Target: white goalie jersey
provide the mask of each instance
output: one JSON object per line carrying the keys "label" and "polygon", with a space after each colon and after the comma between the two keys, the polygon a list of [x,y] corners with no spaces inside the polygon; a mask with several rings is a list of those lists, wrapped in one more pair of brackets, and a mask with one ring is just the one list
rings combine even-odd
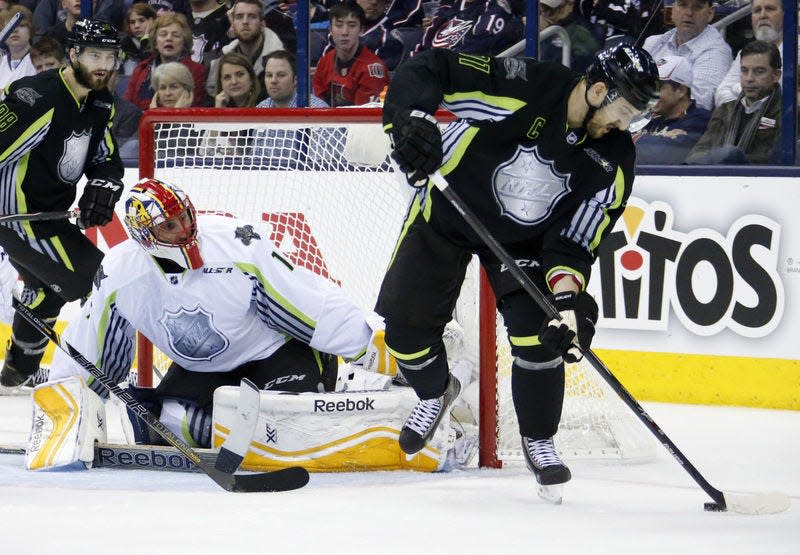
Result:
{"label": "white goalie jersey", "polygon": [[[141,331],[159,349],[179,365],[191,371],[204,372],[230,371],[249,361],[267,358],[292,337],[318,350],[354,359],[363,353],[372,333],[364,315],[335,284],[287,260],[269,239],[269,231],[263,227],[220,216],[200,215],[198,219],[199,243],[204,264],[202,268],[167,274],[135,241],[129,240],[111,249],[96,276],[93,291],[78,317],[66,329],[64,338],[113,379],[120,382],[127,377],[135,352],[135,331]],[[91,383],[88,374],[66,355],[57,351],[50,374],[51,381],[80,373]]]}

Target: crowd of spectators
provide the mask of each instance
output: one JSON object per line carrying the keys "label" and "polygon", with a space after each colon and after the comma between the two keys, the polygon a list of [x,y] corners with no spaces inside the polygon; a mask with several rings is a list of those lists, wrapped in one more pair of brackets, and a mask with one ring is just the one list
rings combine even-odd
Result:
{"label": "crowd of spectators", "polygon": [[[566,58],[573,69],[583,73],[598,49],[624,41],[642,43],[658,63],[661,75],[660,99],[649,123],[633,135],[640,164],[776,163],[780,135],[783,9],[781,0],[751,0],[750,27],[734,38],[721,33],[712,23],[746,3],[733,0],[729,6],[705,0],[619,0],[539,0],[539,32],[553,28],[540,43],[539,59],[558,63]],[[94,17],[111,23],[121,30],[122,60],[110,86],[118,104],[114,126],[120,147],[135,148],[137,122],[143,111],[165,107],[297,107],[296,4],[289,0],[94,0]],[[312,107],[359,105],[379,100],[399,62],[428,48],[446,48],[475,55],[499,55],[524,39],[526,12],[525,0],[310,0],[309,17],[314,35],[324,37],[308,68],[313,92],[308,103]],[[81,0],[0,0],[0,28],[19,12],[22,21],[3,43],[0,61],[0,87],[4,88],[15,79],[64,66],[68,34],[81,15]],[[262,150],[273,148],[265,136],[257,137]]]}

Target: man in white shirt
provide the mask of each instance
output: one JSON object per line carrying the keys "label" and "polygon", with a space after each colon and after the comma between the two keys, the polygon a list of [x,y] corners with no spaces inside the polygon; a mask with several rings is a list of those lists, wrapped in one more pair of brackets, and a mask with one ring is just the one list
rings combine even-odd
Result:
{"label": "man in white shirt", "polygon": [[[755,39],[776,44],[782,59],[783,25],[783,18],[784,14],[781,0],[753,0],[751,17],[752,27]],[[728,72],[717,88],[714,99],[716,107],[726,102],[736,99],[742,90],[740,78],[741,53],[738,53]]]}
{"label": "man in white shirt", "polygon": [[672,56],[685,57],[692,67],[692,96],[700,107],[712,110],[715,90],[732,64],[731,49],[717,30],[709,25],[714,15],[713,0],[676,0],[673,6],[672,16],[675,28],[663,34],[648,37],[644,43],[644,48],[656,59]]}

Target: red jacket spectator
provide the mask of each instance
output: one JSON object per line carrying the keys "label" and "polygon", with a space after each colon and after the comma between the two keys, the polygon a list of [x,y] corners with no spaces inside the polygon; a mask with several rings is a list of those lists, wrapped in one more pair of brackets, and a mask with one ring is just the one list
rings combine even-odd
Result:
{"label": "red jacket spectator", "polygon": [[336,58],[336,51],[332,49],[320,59],[314,76],[313,83],[314,94],[328,103],[332,107],[364,104],[378,99],[380,93],[389,83],[388,71],[384,62],[376,55],[367,48],[360,46],[355,55],[346,65],[340,65]]}
{"label": "red jacket spectator", "polygon": [[[134,104],[143,110],[147,110],[150,105],[154,92],[150,84],[150,74],[156,62],[157,54],[153,54],[138,64],[133,71],[123,98]],[[205,102],[205,87],[206,71],[203,65],[193,61],[189,54],[177,60],[188,68],[194,79],[194,95],[193,106],[203,106]]]}

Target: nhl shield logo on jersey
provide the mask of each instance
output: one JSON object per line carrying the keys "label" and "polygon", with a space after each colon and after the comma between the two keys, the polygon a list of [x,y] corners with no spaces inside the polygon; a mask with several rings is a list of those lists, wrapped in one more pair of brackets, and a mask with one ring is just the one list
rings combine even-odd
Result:
{"label": "nhl shield logo on jersey", "polygon": [[501,208],[502,214],[524,225],[535,225],[545,220],[552,212],[555,206],[570,190],[568,183],[571,174],[562,174],[556,171],[552,161],[547,161],[539,155],[537,146],[529,147],[519,146],[510,160],[496,168],[493,177],[493,189],[495,197]]}
{"label": "nhl shield logo on jersey", "polygon": [[182,307],[176,312],[167,311],[159,321],[167,333],[170,346],[175,353],[188,360],[197,361],[209,361],[225,351],[231,342],[214,325],[212,315],[205,311],[198,305],[194,309],[188,310]]}
{"label": "nhl shield logo on jersey", "polygon": [[82,175],[88,152],[91,135],[90,130],[86,130],[79,133],[73,132],[68,138],[64,140],[64,146],[63,153],[57,165],[59,178],[65,183],[74,184]]}

